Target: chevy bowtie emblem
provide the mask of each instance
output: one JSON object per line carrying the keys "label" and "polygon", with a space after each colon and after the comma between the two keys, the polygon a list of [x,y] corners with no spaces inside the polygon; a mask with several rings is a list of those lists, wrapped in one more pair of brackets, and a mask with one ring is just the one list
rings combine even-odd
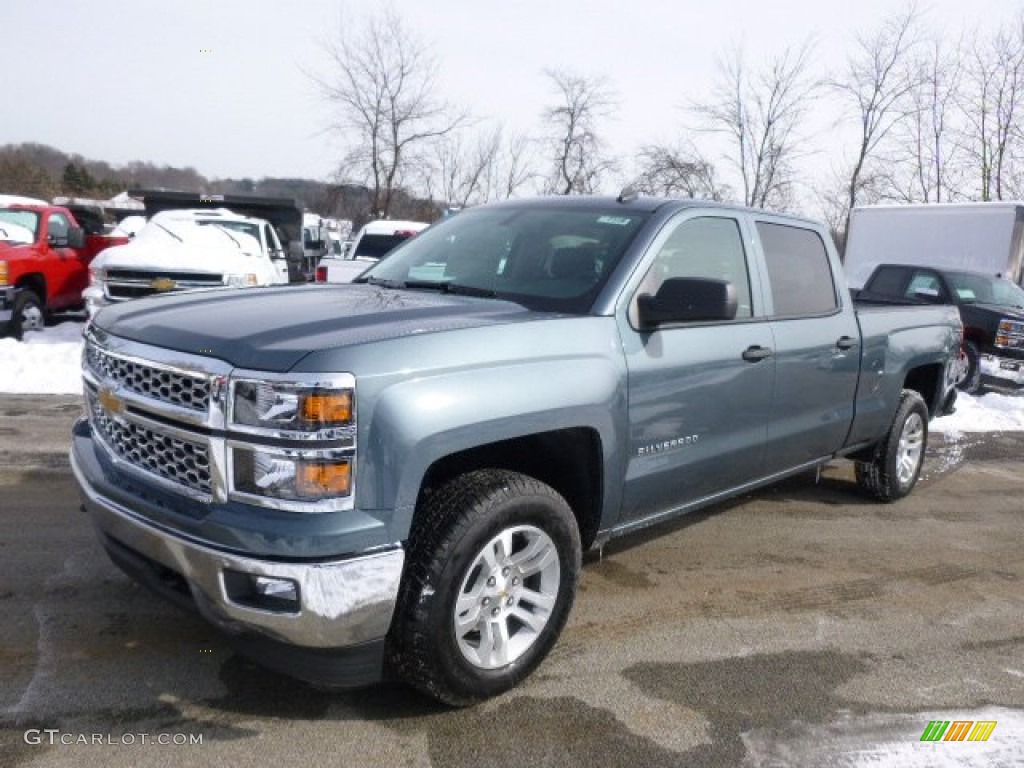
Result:
{"label": "chevy bowtie emblem", "polygon": [[177,285],[177,281],[164,277],[154,279],[150,283],[150,287],[157,292],[163,292],[173,290]]}
{"label": "chevy bowtie emblem", "polygon": [[111,388],[104,386],[97,391],[97,399],[105,410],[113,415],[122,414],[125,409],[125,403]]}

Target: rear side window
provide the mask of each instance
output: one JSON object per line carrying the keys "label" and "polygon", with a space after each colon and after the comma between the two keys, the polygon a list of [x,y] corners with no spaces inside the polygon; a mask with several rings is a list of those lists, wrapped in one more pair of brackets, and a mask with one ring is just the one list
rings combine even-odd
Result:
{"label": "rear side window", "polygon": [[898,298],[902,295],[907,275],[907,269],[899,267],[879,267],[865,288],[872,294],[882,297]]}
{"label": "rear side window", "polygon": [[819,235],[814,231],[797,227],[761,222],[756,225],[763,246],[774,306],[774,315],[778,317],[797,317],[829,314],[838,308],[838,304],[832,272],[825,246]]}

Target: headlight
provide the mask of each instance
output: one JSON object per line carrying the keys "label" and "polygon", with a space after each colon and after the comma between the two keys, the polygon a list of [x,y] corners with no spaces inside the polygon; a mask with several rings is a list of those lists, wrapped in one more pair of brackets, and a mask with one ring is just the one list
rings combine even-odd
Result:
{"label": "headlight", "polygon": [[307,433],[315,433],[326,438],[338,436],[354,423],[353,390],[349,388],[326,388],[297,383],[236,380],[234,384],[232,422],[265,430]]}
{"label": "headlight", "polygon": [[1019,349],[1024,348],[1024,322],[1003,318],[999,323],[995,340],[995,346],[1005,348]]}
{"label": "headlight", "polygon": [[347,456],[322,456],[312,457],[235,447],[233,451],[233,486],[237,492],[280,500],[313,502],[350,496],[351,491],[351,459]]}
{"label": "headlight", "polygon": [[90,266],[89,269],[89,286],[95,286],[102,285],[106,280],[107,274],[106,268]]}
{"label": "headlight", "polygon": [[225,284],[232,287],[250,287],[258,285],[258,276],[254,273],[246,273],[244,274],[229,274],[225,275]]}

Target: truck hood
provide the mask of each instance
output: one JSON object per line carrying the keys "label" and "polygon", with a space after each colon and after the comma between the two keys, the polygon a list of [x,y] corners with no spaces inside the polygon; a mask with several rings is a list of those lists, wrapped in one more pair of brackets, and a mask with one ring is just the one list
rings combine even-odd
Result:
{"label": "truck hood", "polygon": [[547,318],[555,315],[531,311],[511,302],[416,291],[401,291],[362,285],[292,286],[201,291],[156,296],[113,305],[98,312],[93,322],[101,330],[122,338],[169,349],[221,359],[237,367],[277,372],[288,371],[311,351],[349,346],[413,335]]}
{"label": "truck hood", "polygon": [[[182,243],[168,236],[138,237],[127,244],[108,248],[101,253],[93,263],[94,267],[107,269],[126,268],[135,270],[170,271],[187,271],[243,274],[257,271],[260,255],[252,255],[241,250],[235,242],[212,227],[194,227]],[[259,254],[259,247],[254,238],[242,233],[231,234],[254,253]]]}
{"label": "truck hood", "polygon": [[975,303],[967,305],[976,309],[987,311],[1004,318],[1020,321],[1024,321],[1024,309],[1010,306],[984,303]]}

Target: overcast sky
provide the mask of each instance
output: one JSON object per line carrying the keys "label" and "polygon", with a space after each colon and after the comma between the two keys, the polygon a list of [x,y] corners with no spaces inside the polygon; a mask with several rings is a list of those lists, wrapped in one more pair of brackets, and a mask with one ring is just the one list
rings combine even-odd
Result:
{"label": "overcast sky", "polygon": [[[0,9],[0,143],[38,142],[117,165],[136,160],[194,168],[210,177],[302,176],[327,180],[337,164],[340,146],[324,129],[332,117],[304,70],[327,71],[320,43],[338,29],[339,18],[354,20],[379,6],[374,0],[119,0],[3,0]],[[392,4],[411,30],[431,46],[438,61],[440,95],[471,110],[477,117],[499,119],[512,129],[536,133],[542,107],[551,100],[550,83],[542,76],[545,68],[562,68],[589,75],[606,75],[621,104],[605,132],[614,150],[627,158],[639,144],[676,137],[688,118],[680,106],[706,92],[715,74],[715,58],[741,43],[753,61],[814,37],[820,71],[839,68],[857,30],[874,30],[886,13],[904,6],[894,0],[642,0],[587,2],[581,0],[397,0]],[[1024,3],[1019,0],[932,0],[921,5],[930,24],[952,40],[980,25],[1009,24]],[[825,126],[834,116],[819,110],[814,122]]]}

